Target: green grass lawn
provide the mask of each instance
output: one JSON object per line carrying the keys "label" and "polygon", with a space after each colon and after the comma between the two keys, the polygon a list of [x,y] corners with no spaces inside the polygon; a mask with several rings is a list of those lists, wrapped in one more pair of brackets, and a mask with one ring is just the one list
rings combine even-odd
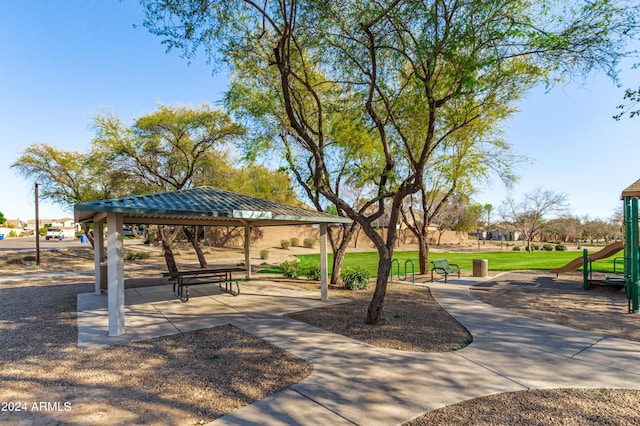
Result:
{"label": "green grass lawn", "polygon": [[[451,263],[458,263],[463,270],[472,270],[472,259],[488,259],[488,269],[493,271],[530,270],[546,270],[564,265],[575,258],[582,256],[582,252],[573,251],[569,252],[556,252],[538,251],[532,252],[499,251],[495,252],[436,252],[430,253],[430,260],[446,259]],[[372,275],[376,277],[379,258],[377,252],[355,252],[346,254],[343,268],[359,266],[369,271]],[[405,264],[409,260],[414,262],[417,273],[418,251],[395,251],[393,259],[398,259],[400,266],[400,272],[403,277]],[[614,269],[614,258],[623,256],[622,251],[615,256],[597,261],[592,263],[594,272],[612,273]],[[313,265],[319,265],[319,254],[295,255],[300,259],[301,268],[307,268]],[[615,270],[621,274],[623,265],[620,259]],[[264,271],[275,273],[282,272],[277,268],[270,268]],[[393,264],[393,274],[397,274],[397,264]],[[332,255],[330,255],[329,268],[331,268]],[[596,252],[599,248],[595,248],[590,253]],[[407,264],[410,273],[411,265]]]}

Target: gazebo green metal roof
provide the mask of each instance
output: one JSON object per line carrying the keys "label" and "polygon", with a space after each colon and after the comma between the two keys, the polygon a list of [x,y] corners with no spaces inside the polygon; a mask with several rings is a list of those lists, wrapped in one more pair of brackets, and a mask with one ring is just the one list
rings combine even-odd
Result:
{"label": "gazebo green metal roof", "polygon": [[268,226],[306,223],[310,224],[329,223],[351,223],[349,219],[312,210],[288,205],[215,188],[203,186],[196,188],[102,200],[76,204],[74,208],[76,222],[89,222],[107,213],[122,213],[124,223],[197,225],[232,226],[249,223],[253,226]]}

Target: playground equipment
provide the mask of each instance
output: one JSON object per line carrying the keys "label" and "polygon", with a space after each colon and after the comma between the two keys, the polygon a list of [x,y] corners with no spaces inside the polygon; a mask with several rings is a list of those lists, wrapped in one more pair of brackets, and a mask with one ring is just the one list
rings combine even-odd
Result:
{"label": "playground equipment", "polygon": [[[558,268],[551,268],[549,272],[557,274],[567,272],[573,272],[582,267],[583,273],[583,289],[587,291],[593,281],[592,276],[592,263],[598,260],[607,258],[617,253],[623,249],[624,245],[622,241],[617,241],[606,246],[596,253],[589,255],[588,250],[584,248],[583,255]],[[625,281],[607,276],[606,281],[611,284],[624,282]],[[614,262],[614,275],[616,271],[615,268],[615,259]]]}
{"label": "playground equipment", "polygon": [[[611,256],[624,248],[624,283],[626,295],[629,302],[629,312],[636,313],[640,312],[640,257],[639,234],[639,212],[640,178],[622,192],[621,198],[623,202],[624,226],[624,242],[610,244],[595,254],[589,256],[585,249],[582,257],[573,260],[562,267],[550,269],[550,272],[555,273],[574,271],[583,266],[584,282],[584,288],[588,290],[588,284],[590,277],[591,262],[600,259]],[[616,271],[616,258],[614,262],[614,271]]]}
{"label": "playground equipment", "polygon": [[[590,261],[594,261],[602,259],[607,258],[617,253],[623,249],[624,245],[622,241],[618,241],[608,245],[597,252],[590,255],[589,256]],[[559,274],[557,273],[574,272],[584,266],[584,255],[574,259],[565,265],[561,267],[557,268],[551,268],[549,272]]]}
{"label": "playground equipment", "polygon": [[621,197],[623,201],[624,225],[624,245],[625,250],[624,261],[624,270],[626,294],[630,304],[629,311],[635,313],[640,312],[640,252],[638,237],[639,228],[638,223],[638,199],[640,196],[640,179],[634,183],[622,192]]}
{"label": "playground equipment", "polygon": [[393,265],[396,264],[397,266],[397,273],[398,281],[407,281],[409,272],[408,273],[407,265],[410,264],[411,266],[411,270],[412,282],[415,283],[415,263],[410,259],[406,260],[404,264],[404,278],[400,278],[400,262],[397,258],[392,259],[391,274],[391,280],[393,280]]}

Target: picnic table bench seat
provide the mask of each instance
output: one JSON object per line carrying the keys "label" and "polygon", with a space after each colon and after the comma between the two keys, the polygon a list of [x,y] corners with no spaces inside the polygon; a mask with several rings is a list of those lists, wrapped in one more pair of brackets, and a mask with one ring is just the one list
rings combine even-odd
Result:
{"label": "picnic table bench seat", "polygon": [[[247,271],[241,267],[216,267],[218,268],[167,272],[162,273],[162,276],[173,282],[173,293],[184,302],[188,301],[189,297],[189,286],[209,284],[218,284],[219,288],[235,296],[240,294],[240,279],[233,279],[232,273],[235,272]],[[236,291],[232,290],[235,284]]]}
{"label": "picnic table bench seat", "polygon": [[456,271],[460,279],[460,268],[458,264],[452,263],[450,264],[445,258],[440,260],[435,260],[430,262],[434,265],[431,269],[431,281],[434,282],[434,271],[440,274],[443,274],[445,278],[445,283],[447,282],[447,278],[449,274],[456,273]]}

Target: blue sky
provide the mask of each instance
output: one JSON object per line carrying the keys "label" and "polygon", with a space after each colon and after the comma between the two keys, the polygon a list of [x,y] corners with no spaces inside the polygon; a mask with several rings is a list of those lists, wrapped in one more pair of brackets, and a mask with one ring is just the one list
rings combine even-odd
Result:
{"label": "blue sky", "polygon": [[[137,117],[154,111],[158,104],[186,104],[217,103],[225,90],[225,75],[211,76],[211,66],[201,59],[189,64],[174,52],[167,54],[159,38],[150,34],[140,25],[143,17],[142,9],[136,0],[28,0],[22,1],[0,0],[0,44],[4,55],[0,72],[0,126],[1,132],[0,179],[1,184],[0,210],[6,218],[27,220],[34,217],[33,185],[9,167],[27,146],[36,143],[47,143],[61,149],[87,152],[93,136],[91,119],[107,107],[128,125]],[[567,194],[573,215],[608,218],[620,204],[619,197],[622,190],[640,178],[640,119],[615,121],[611,118],[622,98],[623,90],[604,77],[596,75],[589,78],[584,85],[573,84],[555,88],[549,93],[537,89],[525,98],[515,119],[506,124],[508,137],[516,151],[532,159],[532,164],[517,167],[521,180],[513,192],[516,199],[537,186]],[[491,203],[496,209],[508,194],[501,182],[495,178],[475,200],[481,204]],[[41,200],[40,218],[69,217],[73,214]],[[640,73],[627,66],[621,74],[621,83],[626,86],[638,86]]]}

